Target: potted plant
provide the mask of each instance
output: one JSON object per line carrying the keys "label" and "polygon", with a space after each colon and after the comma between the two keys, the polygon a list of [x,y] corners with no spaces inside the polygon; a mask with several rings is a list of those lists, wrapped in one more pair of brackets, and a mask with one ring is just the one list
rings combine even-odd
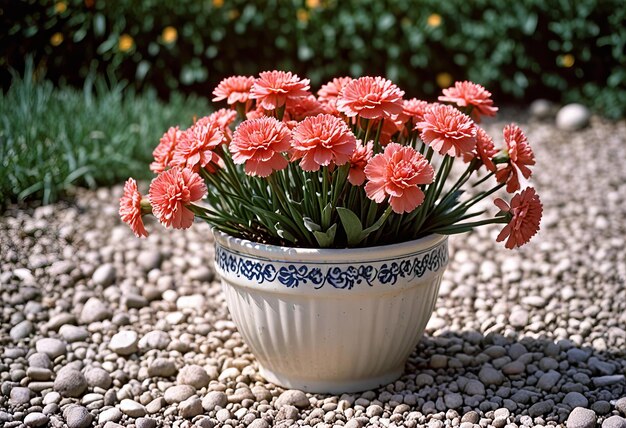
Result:
{"label": "potted plant", "polygon": [[[383,77],[337,78],[323,86],[314,97],[308,80],[284,71],[261,72],[259,78],[236,76],[223,80],[214,91],[214,101],[226,100],[229,107],[197,120],[189,129],[169,128],[157,146],[151,168],[158,175],[152,180],[147,198],[141,195],[133,178],[126,182],[119,212],[138,237],[147,235],[141,216],[151,213],[166,227],[189,228],[197,217],[214,226],[216,266],[233,320],[259,362],[262,376],[279,385],[314,392],[347,392],[370,389],[391,382],[402,374],[405,362],[421,336],[434,308],[441,278],[448,262],[447,236],[492,223],[505,225],[497,238],[509,249],[525,244],[537,232],[543,208],[535,190],[526,184],[535,163],[533,153],[521,129],[514,124],[504,127],[504,149],[496,149],[490,136],[478,125],[482,117],[497,114],[490,94],[481,85],[459,81],[434,103],[403,99],[404,92]],[[496,198],[493,213],[477,205],[503,187],[513,196],[510,203]]]}

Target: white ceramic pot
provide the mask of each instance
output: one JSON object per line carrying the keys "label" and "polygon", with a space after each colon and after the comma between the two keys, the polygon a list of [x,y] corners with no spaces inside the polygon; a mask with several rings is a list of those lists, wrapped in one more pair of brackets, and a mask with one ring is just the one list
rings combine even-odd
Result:
{"label": "white ceramic pot", "polygon": [[337,393],[369,390],[392,382],[402,374],[406,361],[420,339],[434,308],[441,280],[448,262],[447,236],[434,235],[404,243],[377,247],[348,249],[305,249],[265,245],[231,237],[216,230],[216,268],[222,279],[223,288],[230,313],[241,334],[260,364],[261,375],[271,382],[284,387],[319,393]]}

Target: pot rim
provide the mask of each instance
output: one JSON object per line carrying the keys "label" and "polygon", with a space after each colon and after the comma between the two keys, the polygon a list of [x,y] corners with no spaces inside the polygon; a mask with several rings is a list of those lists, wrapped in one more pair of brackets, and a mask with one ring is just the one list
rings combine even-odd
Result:
{"label": "pot rim", "polygon": [[234,252],[259,259],[271,260],[294,259],[313,262],[325,262],[332,261],[338,263],[346,262],[365,261],[369,260],[373,261],[390,258],[405,257],[429,251],[447,240],[448,235],[432,234],[415,240],[398,243],[376,246],[352,248],[318,248],[290,247],[259,243],[244,239],[234,237],[213,227],[212,230],[216,244]]}

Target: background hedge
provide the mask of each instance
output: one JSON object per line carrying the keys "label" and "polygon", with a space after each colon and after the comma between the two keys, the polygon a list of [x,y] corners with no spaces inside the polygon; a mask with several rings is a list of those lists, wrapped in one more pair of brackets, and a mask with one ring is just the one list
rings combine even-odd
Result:
{"label": "background hedge", "polygon": [[[233,74],[255,74],[264,69],[288,69],[310,77],[316,86],[336,75],[382,74],[395,81],[411,95],[430,97],[452,80],[469,79],[485,84],[500,103],[513,97],[522,100],[545,97],[563,101],[581,100],[605,115],[616,118],[626,111],[626,10],[623,0],[420,0],[258,0],[180,0],[169,2],[158,0],[120,0],[24,1],[13,0],[3,7],[1,16],[0,71],[11,67],[21,71],[26,54],[34,54],[37,64],[54,81],[80,85],[90,71],[113,74],[118,79],[126,79],[138,88],[154,86],[161,96],[168,96],[172,90],[207,94],[222,77]],[[4,70],[0,78],[5,89],[9,85],[10,75]]]}

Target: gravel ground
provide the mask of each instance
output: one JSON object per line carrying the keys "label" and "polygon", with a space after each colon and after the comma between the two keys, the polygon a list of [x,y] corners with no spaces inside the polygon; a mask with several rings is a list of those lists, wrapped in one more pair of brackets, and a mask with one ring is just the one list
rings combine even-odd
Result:
{"label": "gravel ground", "polygon": [[208,226],[200,223],[187,233],[148,226],[152,233],[148,240],[134,239],[128,229],[119,223],[116,213],[120,188],[78,192],[75,199],[50,206],[24,209],[10,208],[0,220],[0,277],[2,305],[0,335],[0,426],[139,427],[243,427],[344,425],[351,428],[372,425],[440,428],[444,426],[513,427],[517,426],[626,427],[626,265],[626,122],[609,123],[593,117],[591,127],[577,133],[558,132],[552,125],[518,117],[527,131],[538,158],[534,181],[546,208],[541,233],[531,244],[518,251],[507,251],[495,241],[496,227],[451,239],[452,258],[436,309],[425,336],[410,359],[400,380],[376,391],[337,396],[312,395],[278,388],[259,377],[257,364],[230,319],[212,268],[213,253]]}

